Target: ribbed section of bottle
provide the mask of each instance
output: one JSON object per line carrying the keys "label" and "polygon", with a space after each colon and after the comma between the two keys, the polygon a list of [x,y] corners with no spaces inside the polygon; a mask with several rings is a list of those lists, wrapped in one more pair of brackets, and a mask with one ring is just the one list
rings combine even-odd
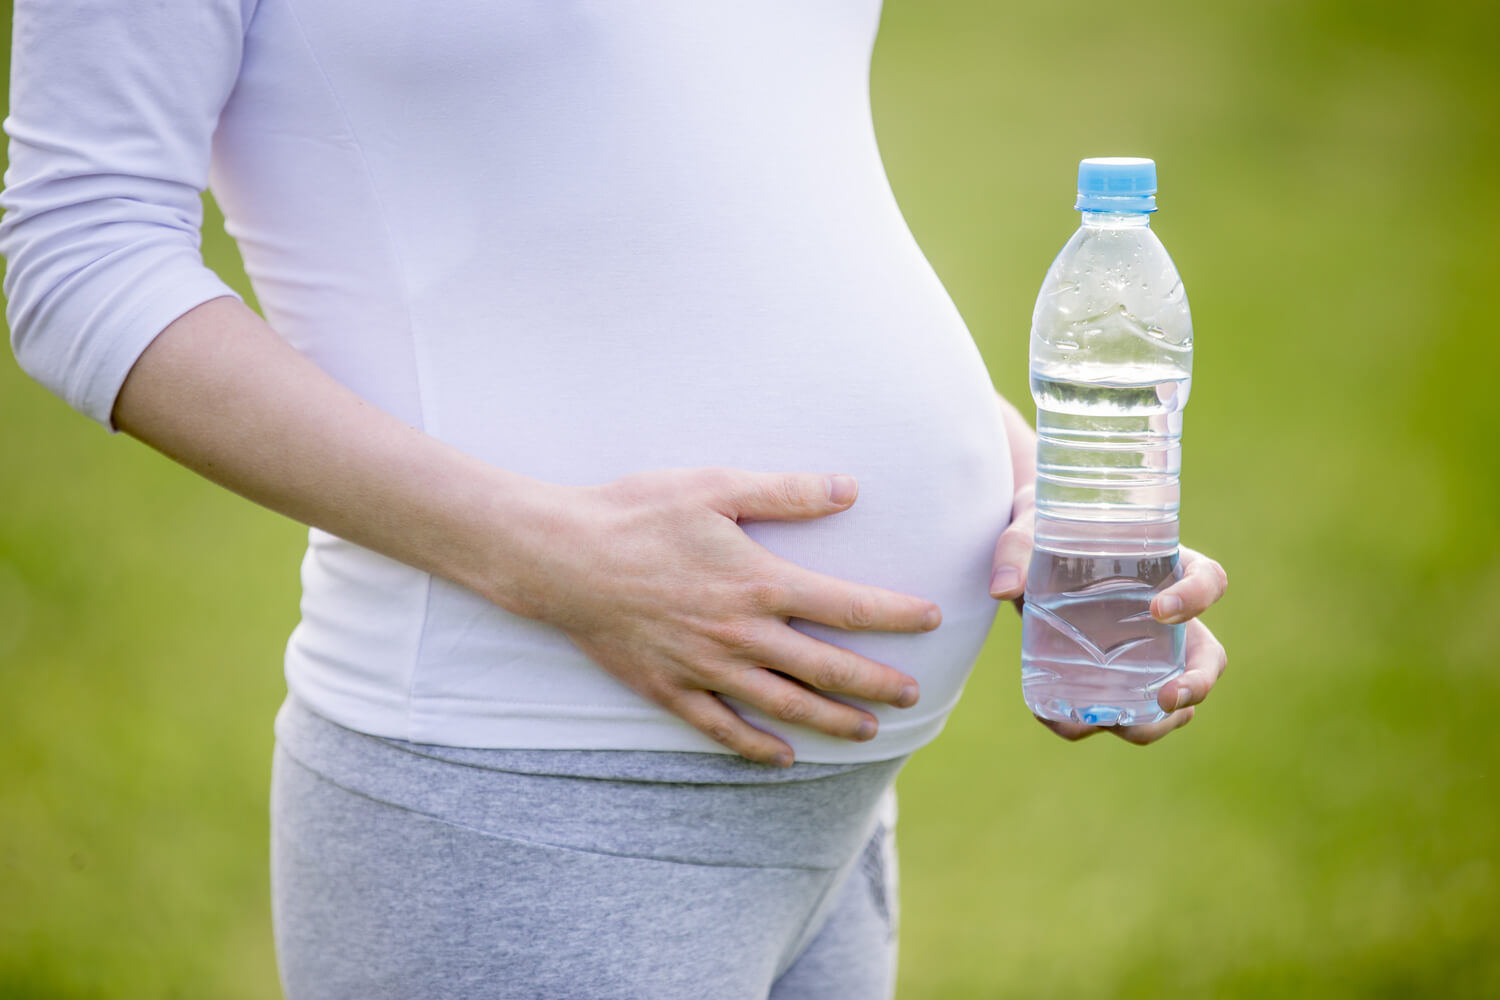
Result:
{"label": "ribbed section of bottle", "polygon": [[[1127,535],[1138,539],[1148,553],[1161,553],[1178,547],[1178,508],[1181,503],[1182,445],[1182,404],[1175,396],[1187,397],[1188,379],[1176,379],[1140,387],[1116,387],[1033,377],[1038,402],[1060,396],[1075,403],[1067,413],[1037,406],[1037,518],[1037,541],[1059,551],[1101,556]],[[1128,525],[1138,527],[1121,535],[1098,530],[1098,525]]]}

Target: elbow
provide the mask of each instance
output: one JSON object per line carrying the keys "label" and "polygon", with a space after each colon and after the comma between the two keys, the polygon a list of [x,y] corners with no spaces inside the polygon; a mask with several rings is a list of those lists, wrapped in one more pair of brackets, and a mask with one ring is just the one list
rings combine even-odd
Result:
{"label": "elbow", "polygon": [[157,334],[179,316],[205,300],[234,293],[201,262],[197,228],[175,207],[120,198],[56,204],[28,210],[25,200],[5,192],[6,215],[0,222],[0,250],[8,264],[4,287],[11,348],[22,370],[73,407],[109,429],[114,402],[129,370]]}
{"label": "elbow", "polygon": [[0,255],[7,261],[3,289],[5,300],[5,314],[11,351],[22,370],[54,393],[67,398],[65,374],[69,367],[64,359],[70,351],[58,349],[57,338],[46,336],[44,304],[50,297],[52,282],[46,272],[47,249],[38,241],[32,241],[28,216],[7,202],[5,215],[0,222]]}

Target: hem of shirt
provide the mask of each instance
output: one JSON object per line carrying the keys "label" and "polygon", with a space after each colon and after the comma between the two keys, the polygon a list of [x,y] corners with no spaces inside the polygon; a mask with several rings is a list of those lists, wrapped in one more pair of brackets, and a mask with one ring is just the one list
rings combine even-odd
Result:
{"label": "hem of shirt", "polygon": [[[356,699],[288,677],[290,692],[315,714],[355,732],[395,741],[469,749],[627,751],[709,753],[737,757],[736,753],[666,713],[644,713],[635,707],[488,703],[427,698],[413,705],[399,698],[380,705],[363,698]],[[865,764],[906,756],[938,738],[962,690],[940,712],[909,723],[885,719],[876,738],[859,744],[809,730],[779,733],[793,746],[798,763]]]}

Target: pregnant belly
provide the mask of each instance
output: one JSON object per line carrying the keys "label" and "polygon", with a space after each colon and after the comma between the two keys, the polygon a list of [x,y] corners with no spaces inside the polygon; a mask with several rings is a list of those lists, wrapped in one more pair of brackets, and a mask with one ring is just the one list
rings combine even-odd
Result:
{"label": "pregnant belly", "polygon": [[[288,648],[288,681],[294,691],[328,718],[372,734],[454,746],[720,751],[724,749],[625,686],[584,656],[562,633],[540,622],[513,616],[463,588],[316,531],[304,567],[303,619]],[[730,700],[751,722],[784,737],[802,761],[875,761],[911,752],[935,737],[960,694],[997,611],[987,586],[994,542],[1009,520],[1010,466],[992,393],[971,393],[969,419],[951,425],[921,420],[886,426],[877,434],[837,435],[822,448],[795,455],[783,447],[756,460],[748,451],[714,463],[686,453],[682,465],[739,465],[764,471],[811,470],[852,472],[862,485],[857,503],[841,513],[810,521],[745,523],[746,534],[777,556],[829,576],[921,596],[939,604],[945,619],[936,631],[917,635],[851,631],[792,618],[794,629],[910,673],[921,683],[921,702],[909,709],[866,704],[881,722],[877,738],[861,745],[777,722]]]}

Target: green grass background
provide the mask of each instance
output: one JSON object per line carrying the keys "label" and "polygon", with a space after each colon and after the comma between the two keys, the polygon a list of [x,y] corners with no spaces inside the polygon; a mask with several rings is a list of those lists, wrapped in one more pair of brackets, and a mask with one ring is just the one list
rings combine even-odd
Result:
{"label": "green grass background", "polygon": [[[902,997],[1500,997],[1500,743],[1494,721],[1500,701],[1500,508],[1495,188],[1500,178],[1500,85],[1488,57],[1500,27],[1496,4],[1324,1],[1004,4],[967,0],[891,0],[872,75],[876,122],[893,185],[916,234],[968,320],[999,389],[1026,407],[1025,359],[1031,302],[1046,266],[1073,228],[1070,182],[1081,155],[1154,155],[1163,183],[1156,228],[1176,257],[1195,308],[1198,370],[1185,438],[1184,537],[1229,567],[1232,592],[1208,619],[1231,651],[1231,670],[1191,727],[1144,751],[1105,737],[1069,746],[1031,722],[1017,695],[1018,622],[1006,610],[945,733],[902,777]],[[136,443],[104,434],[6,364],[0,371],[0,910],[0,997],[276,997],[266,878],[270,720],[282,694],[280,650],[295,619],[302,530],[194,478]],[[211,264],[248,292],[233,249],[211,213],[204,247]]]}

